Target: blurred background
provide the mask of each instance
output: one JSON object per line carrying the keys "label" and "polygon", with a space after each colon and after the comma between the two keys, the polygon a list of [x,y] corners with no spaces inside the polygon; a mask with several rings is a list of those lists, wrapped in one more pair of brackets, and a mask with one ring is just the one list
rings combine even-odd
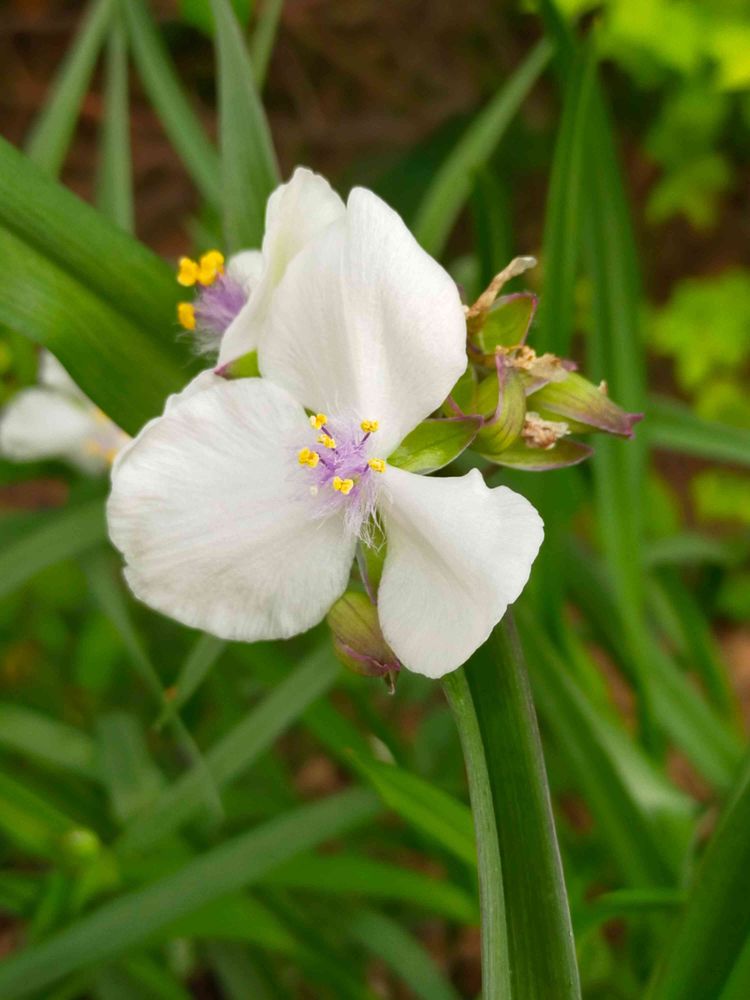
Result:
{"label": "blurred background", "polygon": [[[130,602],[117,583],[113,555],[101,547],[74,554],[48,526],[47,516],[100,501],[105,479],[79,473],[63,461],[13,462],[0,459],[0,567],[0,769],[0,954],[41,939],[93,904],[151,877],[114,864],[103,847],[178,774],[257,706],[288,668],[271,648],[196,644],[194,635]],[[609,0],[556,0],[557,10],[582,33],[595,33],[642,278],[642,292],[634,303],[644,377],[651,392],[683,402],[706,426],[750,430],[750,25],[744,0]],[[325,173],[341,193],[357,182],[372,187],[413,223],[426,189],[462,136],[545,34],[532,2],[409,0],[285,0],[262,92],[284,177],[299,163]],[[741,742],[750,718],[750,495],[749,461],[712,460],[710,444],[667,449],[656,434],[641,498],[646,556],[653,544],[657,583],[648,594],[648,626],[682,673]],[[329,916],[330,898],[294,881],[293,873],[259,894],[267,939],[205,945],[199,929],[176,930],[159,947],[71,983],[54,997],[304,997],[359,995],[348,980],[329,985],[337,950],[321,929],[317,946],[333,965],[318,967],[295,956],[286,939],[308,939]],[[548,263],[542,254],[551,173],[561,119],[560,87],[547,67],[472,180],[472,193],[441,254],[471,300],[513,254],[537,254],[541,265],[523,280],[544,299]],[[359,932],[362,980],[376,997],[475,996],[479,988],[479,936],[471,914],[471,883],[454,858],[429,849],[422,834],[391,823],[377,834],[361,829],[345,848],[425,874],[449,875],[464,894],[432,913],[402,916],[403,901],[389,904],[457,992],[442,994],[394,970],[394,944],[379,925],[370,929],[381,945],[368,950],[365,918]],[[168,137],[140,70],[128,81],[135,234],[168,261],[219,242],[217,222]],[[321,736],[322,721],[296,724],[260,751],[225,789],[221,833],[204,815],[187,840],[194,849],[349,784],[348,768]],[[458,745],[439,689],[406,676],[390,699],[375,680],[339,678],[333,704],[401,764],[459,797],[465,796]],[[0,134],[26,149],[79,30],[84,4],[62,0],[5,0],[0,7]],[[697,843],[709,833],[723,789],[670,739],[650,744],[629,673],[573,594],[565,610],[594,672],[578,674],[594,705],[649,755],[699,825],[691,828]],[[548,761],[573,908],[623,883],[585,783],[564,759]],[[192,107],[212,138],[217,130],[211,18],[204,0],[158,1],[148,5]],[[617,918],[576,923],[586,996],[640,997],[649,960],[638,957],[645,929]],[[59,169],[62,182],[86,200],[96,200],[106,103],[102,59],[81,88],[80,112]],[[30,340],[5,327],[0,332],[0,406],[37,380],[38,353]],[[202,687],[181,706],[186,732],[153,726],[161,697],[190,656]],[[568,355],[583,364],[594,320],[592,278],[583,272],[574,286],[574,335]],[[569,518],[584,545],[607,525],[578,497]],[[527,487],[530,478],[508,478],[520,490],[570,493],[557,471]],[[236,13],[251,32],[258,16],[250,0],[235,0]],[[49,831],[77,831],[72,845],[50,847]],[[165,845],[148,856],[154,871],[171,866]],[[562,739],[541,711],[546,747]],[[70,521],[67,533],[88,530],[84,522]]]}

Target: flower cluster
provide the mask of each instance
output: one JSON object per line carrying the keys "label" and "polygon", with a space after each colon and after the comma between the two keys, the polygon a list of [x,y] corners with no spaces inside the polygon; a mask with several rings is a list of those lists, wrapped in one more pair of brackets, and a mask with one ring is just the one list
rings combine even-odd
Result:
{"label": "flower cluster", "polygon": [[[505,487],[489,488],[477,467],[460,476],[430,476],[472,445],[477,461],[510,463],[515,448],[551,456],[593,410],[570,365],[549,356],[536,357],[517,333],[519,315],[531,321],[528,296],[496,298],[505,279],[529,265],[525,257],[511,265],[470,309],[463,306],[452,278],[420,248],[398,215],[368,190],[354,189],[345,204],[322,177],[300,168],[269,199],[263,245],[225,260],[217,250],[179,263],[179,283],[196,289],[194,302],[180,304],[180,321],[196,335],[199,350],[213,350],[218,363],[168,400],[163,415],[149,423],[115,463],[108,512],[111,537],[126,559],[125,575],[134,593],[156,610],[225,638],[249,641],[290,637],[318,623],[328,612],[337,652],[354,670],[392,677],[401,666],[435,678],[460,666],[485,639],[524,587],[543,538],[542,520],[528,501]],[[355,555],[366,593],[348,590]],[[600,422],[612,419],[607,404],[599,401]]]}

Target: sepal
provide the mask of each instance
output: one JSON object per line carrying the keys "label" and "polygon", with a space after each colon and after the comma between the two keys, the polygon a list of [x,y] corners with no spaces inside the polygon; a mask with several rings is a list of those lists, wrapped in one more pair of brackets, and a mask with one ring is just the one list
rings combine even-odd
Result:
{"label": "sepal", "polygon": [[542,415],[556,415],[571,421],[571,429],[578,431],[600,431],[632,438],[634,424],[642,419],[642,414],[628,413],[616,404],[608,397],[605,384],[596,385],[574,372],[570,372],[561,381],[551,382],[534,392],[530,405]]}
{"label": "sepal", "polygon": [[460,455],[472,442],[476,436],[482,420],[476,417],[431,418],[424,421],[405,437],[399,446],[388,458],[389,464],[410,472],[428,474],[444,467]]}
{"label": "sepal", "polygon": [[382,677],[396,673],[401,669],[400,663],[384,639],[381,631],[376,607],[365,593],[357,591],[347,591],[333,606],[326,617],[332,633],[334,650],[337,657],[347,668],[360,675],[372,677]]}
{"label": "sepal", "polygon": [[260,371],[258,365],[258,356],[257,351],[251,351],[237,358],[218,367],[214,371],[216,375],[230,380],[234,379],[260,376]]}
{"label": "sepal", "polygon": [[522,431],[526,414],[526,398],[522,378],[516,370],[505,366],[498,360],[497,372],[480,383],[477,395],[478,410],[487,421],[479,432],[474,448],[483,456],[493,461],[517,440]]}

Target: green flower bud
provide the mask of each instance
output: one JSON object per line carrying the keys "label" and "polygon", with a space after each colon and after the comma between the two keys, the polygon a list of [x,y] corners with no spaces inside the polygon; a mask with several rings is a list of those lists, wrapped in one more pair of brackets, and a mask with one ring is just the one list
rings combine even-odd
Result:
{"label": "green flower bud", "polygon": [[597,386],[571,370],[562,380],[548,383],[532,393],[529,405],[542,416],[554,419],[564,419],[573,432],[603,431],[607,433],[629,437],[633,435],[633,425],[642,419],[642,414],[628,413],[611,401],[607,394],[605,382]]}
{"label": "green flower bud", "polygon": [[371,677],[382,677],[397,673],[401,667],[397,658],[385,641],[380,628],[376,607],[364,593],[356,591],[347,591],[333,606],[326,617],[333,636],[334,650],[339,660],[349,669],[358,674]]}
{"label": "green flower bud", "polygon": [[480,383],[477,393],[477,409],[488,421],[478,433],[474,447],[483,456],[493,461],[517,440],[523,429],[526,412],[526,400],[522,378],[516,370],[500,365],[497,374],[491,376]]}
{"label": "green flower bud", "polygon": [[90,863],[98,857],[102,847],[101,842],[96,832],[88,828],[73,828],[62,836],[60,845],[64,856],[67,861],[75,866]]}

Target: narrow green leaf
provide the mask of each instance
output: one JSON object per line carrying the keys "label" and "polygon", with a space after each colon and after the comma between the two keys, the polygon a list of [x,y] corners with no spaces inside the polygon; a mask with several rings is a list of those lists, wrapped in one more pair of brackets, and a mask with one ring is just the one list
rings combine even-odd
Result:
{"label": "narrow green leaf", "polygon": [[479,422],[475,420],[465,420],[454,418],[431,418],[424,421],[408,434],[398,447],[388,458],[388,463],[407,471],[424,474],[428,474],[446,466],[465,450],[475,437],[479,428]]}
{"label": "narrow green leaf", "polygon": [[72,726],[44,715],[34,709],[11,703],[0,703],[0,745],[53,770],[67,771],[90,780],[100,780],[100,769],[96,760],[95,744],[87,734]]}
{"label": "narrow green leaf", "polygon": [[424,248],[433,256],[440,256],[462,208],[469,198],[476,174],[485,165],[528,94],[550,59],[553,47],[543,39],[492,100],[475,118],[436,174],[422,200],[413,226],[415,235]]}
{"label": "narrow green leaf", "polygon": [[750,836],[750,768],[746,766],[699,867],[684,915],[668,940],[668,948],[646,995],[651,1000],[716,1000],[728,982],[734,967],[750,934]]}
{"label": "narrow green leaf", "polygon": [[48,513],[19,538],[6,544],[0,552],[0,597],[7,595],[25,583],[39,571],[62,560],[75,557],[105,540],[107,536],[102,502],[98,499]]}
{"label": "narrow green leaf", "polygon": [[250,52],[256,86],[261,92],[265,80],[283,8],[284,0],[264,0],[257,17],[250,45]]}
{"label": "narrow green leaf", "polygon": [[443,688],[454,718],[461,742],[469,788],[476,841],[481,910],[482,954],[482,985],[485,996],[500,999],[512,997],[511,972],[501,858],[492,787],[489,776],[486,754],[470,689],[463,668],[444,677]]}
{"label": "narrow green leaf", "polygon": [[652,397],[647,408],[647,427],[650,442],[653,447],[706,459],[746,467],[750,467],[750,431],[703,419],[686,405],[661,397]]}
{"label": "narrow green leaf", "polygon": [[[450,983],[440,972],[428,952],[395,921],[373,910],[361,909],[347,917],[343,932],[358,942],[367,950],[381,958],[411,989],[416,997],[420,997],[424,1000],[459,1000],[459,995]],[[499,1000],[501,994],[486,993],[488,999]]]}
{"label": "narrow green leaf", "polygon": [[609,921],[624,918],[636,918],[655,913],[672,913],[675,909],[683,906],[687,895],[682,889],[658,888],[644,889],[620,890],[606,893],[598,897],[578,913],[575,920],[576,932],[579,938]]}
{"label": "narrow green leaf", "polygon": [[386,805],[412,826],[441,845],[452,854],[471,866],[476,866],[476,852],[471,812],[465,805],[423,779],[396,766],[365,758],[352,754],[352,763],[357,772],[370,783]]}
{"label": "narrow green leaf", "polygon": [[195,643],[190,653],[186,659],[173,687],[173,695],[163,711],[158,724],[161,725],[168,716],[180,710],[192,696],[207,676],[227,646],[226,642],[208,634],[202,634]]}
{"label": "narrow green leaf", "polygon": [[49,93],[45,98],[43,109],[34,124],[25,146],[28,156],[41,168],[54,177],[59,173],[67,153],[82,103],[108,27],[112,19],[115,0],[95,0],[87,8],[76,36],[69,47]]}
{"label": "narrow green leaf", "polygon": [[541,997],[580,1000],[580,988],[570,916],[536,719],[520,644],[507,612],[505,619],[482,648],[469,660],[466,671],[479,723],[492,787],[503,874],[514,1000],[537,1000]]}
{"label": "narrow green leaf", "polygon": [[99,748],[102,774],[108,788],[113,814],[119,822],[124,822],[153,800],[163,785],[163,778],[149,755],[140,723],[133,714],[122,712],[107,712],[98,719]]}
{"label": "narrow green leaf", "polygon": [[478,920],[477,903],[467,892],[452,883],[384,862],[365,857],[339,853],[331,856],[301,855],[261,879],[261,884],[306,890],[327,894],[360,894],[369,898],[396,900],[440,914],[454,921],[471,924]]}
{"label": "narrow green leaf", "polygon": [[266,200],[280,179],[269,128],[256,90],[251,63],[236,16],[228,0],[210,0],[216,26],[216,44],[219,97],[219,120],[222,170],[221,179],[225,242],[231,252],[245,248],[260,247],[263,235]]}
{"label": "narrow green leaf", "polygon": [[111,960],[136,947],[171,921],[231,892],[250,885],[272,868],[303,851],[373,820],[378,813],[378,804],[372,794],[359,789],[352,789],[311,805],[303,806],[222,844],[183,866],[177,872],[104,905],[47,940],[4,962],[0,968],[0,994],[7,1000],[14,1000],[44,990],[60,978],[80,969]]}
{"label": "narrow green leaf", "polygon": [[569,352],[574,320],[574,293],[579,257],[584,178],[585,131],[591,112],[591,99],[594,80],[595,49],[581,50],[564,85],[562,117],[556,143],[548,190],[543,245],[544,285],[539,322],[534,334],[534,346],[539,352],[550,351],[564,358]]}
{"label": "narrow green leaf", "polygon": [[216,152],[184,93],[158,29],[151,16],[146,0],[120,0],[120,8],[127,25],[133,55],[142,83],[159,116],[169,138],[201,194],[211,204],[218,205],[220,190],[220,163]]}
{"label": "narrow green leaf", "polygon": [[340,669],[330,650],[326,648],[310,655],[280,683],[207,753],[200,770],[191,770],[164,791],[147,811],[134,819],[124,831],[118,846],[124,852],[144,850],[176,830],[194,816],[201,803],[201,791],[204,781],[203,768],[217,786],[222,787],[241,775],[308,706],[332,685]]}
{"label": "narrow green leaf", "polygon": [[80,825],[31,789],[0,772],[0,829],[11,842],[35,856],[59,861],[64,836]]}
{"label": "narrow green leaf", "polygon": [[101,132],[100,160],[97,178],[97,206],[108,218],[127,232],[132,232],[134,227],[134,214],[129,129],[129,108],[127,46],[125,30],[118,11],[118,16],[111,30],[107,48],[104,100],[104,114]]}

